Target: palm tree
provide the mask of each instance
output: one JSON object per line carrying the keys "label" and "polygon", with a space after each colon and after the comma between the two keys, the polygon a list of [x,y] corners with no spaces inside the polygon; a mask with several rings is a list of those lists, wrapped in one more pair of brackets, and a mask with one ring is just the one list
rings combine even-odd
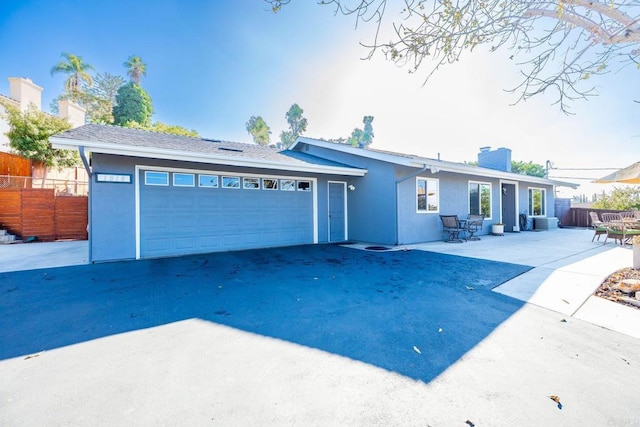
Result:
{"label": "palm tree", "polygon": [[81,92],[81,81],[86,82],[90,87],[93,83],[93,80],[88,71],[94,68],[89,64],[84,62],[81,56],[79,56],[67,53],[62,53],[61,55],[66,61],[61,61],[51,69],[51,75],[58,73],[68,74],[69,76],[65,82],[65,90],[70,94]]}
{"label": "palm tree", "polygon": [[141,77],[142,75],[146,76],[146,64],[142,61],[140,57],[136,55],[131,55],[128,59],[123,65],[127,68],[127,73],[130,77],[130,81],[136,84],[140,84]]}

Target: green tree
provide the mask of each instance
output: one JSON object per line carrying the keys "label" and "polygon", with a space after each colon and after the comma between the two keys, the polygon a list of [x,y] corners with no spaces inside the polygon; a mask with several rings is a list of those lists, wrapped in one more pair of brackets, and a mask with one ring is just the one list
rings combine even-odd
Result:
{"label": "green tree", "polygon": [[[515,59],[523,80],[511,91],[519,94],[518,102],[552,89],[558,93],[557,101],[562,111],[568,112],[568,102],[577,99],[582,99],[595,94],[595,86],[584,86],[591,76],[604,73],[612,64],[627,65],[640,63],[640,18],[637,0],[601,1],[573,0],[537,1],[516,1],[492,0],[459,2],[448,0],[406,0],[398,3],[403,7],[397,16],[384,16],[395,12],[391,2],[386,0],[351,1],[347,0],[322,0],[317,3],[333,5],[337,13],[354,16],[357,24],[363,21],[376,23],[376,29],[369,57],[380,49],[388,59],[414,72],[423,66],[428,68],[426,80],[443,65],[458,61],[462,54],[483,45],[496,52],[506,49],[510,59]],[[380,41],[377,37],[385,32],[382,28],[383,19],[393,23],[393,32],[388,41]],[[291,0],[265,0],[276,13]]]}
{"label": "green tree", "polygon": [[541,177],[545,177],[546,173],[546,169],[543,165],[532,163],[534,162],[513,161],[512,159],[511,166],[511,172],[515,173],[532,176]]}
{"label": "green tree", "polygon": [[361,148],[365,148],[369,146],[372,142],[374,135],[373,131],[372,122],[374,118],[373,116],[364,116],[363,118],[364,130],[357,128],[353,131],[350,137],[347,141],[347,144]]}
{"label": "green tree", "polygon": [[114,121],[112,112],[117,91],[125,82],[121,76],[113,75],[106,73],[102,74],[98,73],[93,78],[93,85],[89,86],[86,82],[82,82],[81,86],[82,90],[75,93],[73,96],[67,93],[64,93],[51,101],[50,108],[53,114],[57,115],[59,110],[58,101],[66,99],[70,99],[85,109],[88,121],[92,123],[106,124],[110,124]]}
{"label": "green tree", "polygon": [[127,70],[127,74],[130,78],[130,81],[137,84],[140,84],[141,78],[142,75],[146,76],[146,64],[142,61],[140,57],[136,55],[131,55],[127,61],[123,63],[124,66]]}
{"label": "green tree", "polygon": [[51,136],[70,129],[72,125],[66,120],[55,117],[40,111],[32,105],[23,113],[17,108],[0,100],[0,103],[6,111],[5,116],[10,128],[6,134],[9,139],[11,148],[17,153],[24,157],[43,164],[48,168],[55,167],[61,169],[79,164],[79,158],[76,151],[53,149],[49,141]]}
{"label": "green tree", "polygon": [[271,131],[269,127],[261,116],[251,116],[249,120],[246,124],[246,129],[249,134],[251,134],[255,143],[261,145],[268,145],[270,142],[270,137]]}
{"label": "green tree", "polygon": [[626,211],[633,210],[640,210],[640,186],[628,186],[623,187],[616,187],[608,194],[603,192],[592,205],[593,208],[598,209],[606,209]]}
{"label": "green tree", "polygon": [[144,126],[134,121],[130,121],[123,124],[124,127],[134,128],[139,129],[151,131],[192,137],[197,137],[200,135],[194,130],[190,130],[180,126],[176,125],[170,125],[159,122],[154,122],[148,126]]}
{"label": "green tree", "polygon": [[280,138],[281,142],[284,148],[287,148],[293,144],[297,138],[305,132],[308,124],[307,119],[303,115],[304,110],[296,103],[294,103],[285,115],[286,120],[289,125],[289,131],[281,131]]}
{"label": "green tree", "polygon": [[122,126],[129,122],[135,122],[143,126],[150,126],[150,120],[153,113],[153,109],[151,99],[146,91],[136,83],[130,82],[119,88],[116,97],[116,104],[113,109],[114,124]]}
{"label": "green tree", "polygon": [[62,53],[61,56],[66,60],[58,62],[51,70],[51,75],[58,73],[68,74],[69,76],[65,82],[65,89],[67,93],[71,97],[75,96],[82,91],[81,83],[83,82],[91,86],[94,81],[88,71],[94,68],[90,64],[83,62],[83,57],[67,53]]}

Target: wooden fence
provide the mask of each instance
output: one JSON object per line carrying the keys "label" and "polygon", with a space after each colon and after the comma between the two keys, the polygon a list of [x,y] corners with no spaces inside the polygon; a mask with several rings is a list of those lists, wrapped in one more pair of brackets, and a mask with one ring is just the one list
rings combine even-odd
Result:
{"label": "wooden fence", "polygon": [[0,227],[6,229],[12,234],[16,235],[23,239],[34,237],[41,241],[52,241],[62,239],[73,239],[84,240],[88,238],[87,232],[88,214],[88,198],[84,196],[55,196],[55,189],[13,188],[0,189]]}
{"label": "wooden fence", "polygon": [[565,203],[557,200],[556,203],[556,214],[562,226],[575,227],[590,227],[592,223],[588,212],[596,212],[599,218],[601,218],[602,213],[620,213],[620,210],[585,208],[571,207]]}
{"label": "wooden fence", "polygon": [[29,160],[20,156],[8,153],[0,152],[0,175],[25,176],[30,177],[32,173],[32,162]]}

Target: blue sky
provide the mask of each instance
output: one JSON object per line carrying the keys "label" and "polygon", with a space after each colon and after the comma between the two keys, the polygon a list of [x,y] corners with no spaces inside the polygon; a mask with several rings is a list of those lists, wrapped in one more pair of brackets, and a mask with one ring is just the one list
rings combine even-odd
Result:
{"label": "blue sky", "polygon": [[[368,53],[358,43],[371,41],[373,27],[365,25],[355,29],[353,18],[333,15],[332,9],[308,0],[297,0],[275,15],[262,0],[213,1],[195,0],[171,1],[135,1],[25,0],[0,2],[0,93],[8,95],[7,77],[28,77],[43,88],[43,109],[62,91],[64,76],[48,73],[63,51],[80,55],[100,72],[125,75],[122,63],[132,54],[139,55],[148,66],[148,74],[141,82],[152,98],[155,111],[154,120],[195,129],[204,137],[251,142],[244,125],[251,115],[262,115],[272,129],[274,141],[286,125],[284,114],[295,101],[303,108],[310,124],[306,136],[332,138],[349,135],[354,127],[361,127],[363,115],[374,115],[375,148],[412,153],[454,161],[475,160],[480,146],[507,147],[513,149],[513,159],[543,163],[548,159],[560,168],[624,167],[640,158],[640,103],[640,72],[634,66],[612,72],[591,82],[598,85],[601,96],[573,104],[574,116],[567,116],[551,103],[556,99],[548,94],[511,107],[516,97],[503,91],[517,84],[517,72],[506,51],[488,55],[485,48],[465,56],[459,63],[441,69],[424,87],[425,71],[414,76],[377,55],[370,61],[359,60]],[[557,177],[598,177],[608,172],[555,171]],[[580,192],[600,191],[601,186],[584,185]]]}

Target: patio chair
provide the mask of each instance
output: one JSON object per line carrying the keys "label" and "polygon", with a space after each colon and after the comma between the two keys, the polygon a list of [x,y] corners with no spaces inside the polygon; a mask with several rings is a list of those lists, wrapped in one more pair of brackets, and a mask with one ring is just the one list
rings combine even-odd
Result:
{"label": "patio chair", "polygon": [[460,221],[457,215],[440,215],[441,220],[443,225],[443,231],[448,234],[447,243],[463,243],[463,241],[460,237],[460,234],[466,232],[466,228],[464,224]]}
{"label": "patio chair", "polygon": [[477,236],[475,234],[483,229],[484,214],[480,215],[473,214],[469,214],[467,220],[467,229],[468,235],[467,240],[474,241],[482,240]]}
{"label": "patio chair", "polygon": [[594,235],[592,238],[592,243],[597,235],[597,241],[599,241],[600,235],[607,234],[607,230],[606,225],[603,221],[600,220],[596,212],[588,212],[591,220],[591,225],[594,230]]}
{"label": "patio chair", "polygon": [[640,235],[640,229],[635,229],[625,223],[621,214],[615,213],[603,213],[602,216],[603,220],[606,224],[607,231],[607,235],[604,242],[605,245],[608,238],[613,238],[616,244],[619,241],[622,246],[627,243],[635,236]]}
{"label": "patio chair", "polygon": [[623,220],[628,219],[632,220],[635,219],[635,215],[633,211],[623,211],[625,212],[620,212],[620,214]]}

